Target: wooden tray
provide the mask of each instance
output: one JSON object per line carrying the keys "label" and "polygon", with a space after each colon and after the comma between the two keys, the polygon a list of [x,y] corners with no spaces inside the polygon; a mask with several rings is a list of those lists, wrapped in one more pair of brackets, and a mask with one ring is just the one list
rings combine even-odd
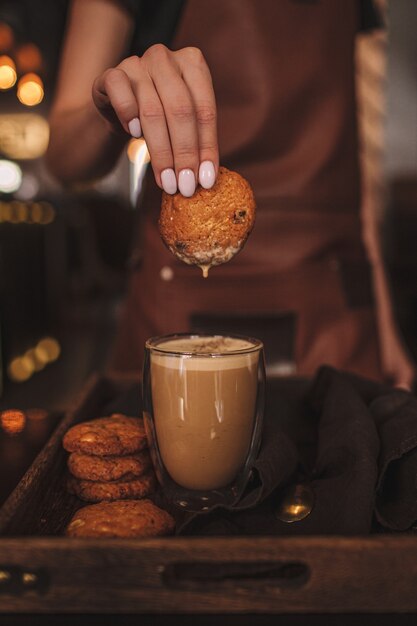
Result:
{"label": "wooden tray", "polygon": [[2,612],[61,613],[339,613],[353,612],[372,613],[417,612],[417,538],[409,535],[379,535],[355,538],[333,537],[313,537],[167,538],[139,540],[76,540],[62,536],[63,529],[80,502],[67,494],[64,487],[66,455],[61,446],[62,437],[70,425],[99,415],[104,406],[137,381],[136,377],[123,379],[96,378],[90,381],[77,407],[68,413],[30,469],[0,511],[0,606]]}

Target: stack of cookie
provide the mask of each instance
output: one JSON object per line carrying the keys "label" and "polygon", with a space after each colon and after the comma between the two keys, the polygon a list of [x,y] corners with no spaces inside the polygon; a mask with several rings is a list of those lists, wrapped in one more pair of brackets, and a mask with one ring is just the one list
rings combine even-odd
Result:
{"label": "stack of cookie", "polygon": [[71,475],[68,481],[68,491],[86,502],[95,502],[143,498],[154,491],[156,483],[155,477],[151,464],[143,422],[140,418],[129,417],[119,414],[113,414],[112,416],[100,418],[79,424],[68,430],[63,440],[63,446],[69,452],[68,467]]}

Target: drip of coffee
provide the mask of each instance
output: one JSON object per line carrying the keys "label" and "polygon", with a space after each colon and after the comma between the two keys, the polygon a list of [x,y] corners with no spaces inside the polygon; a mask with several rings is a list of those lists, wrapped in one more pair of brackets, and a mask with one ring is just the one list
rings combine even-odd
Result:
{"label": "drip of coffee", "polygon": [[256,406],[259,350],[249,341],[237,338],[212,336],[176,338],[158,344],[151,354],[151,383],[155,430],[160,456],[167,472],[178,485],[191,490],[213,490],[228,486],[235,478],[246,461],[251,443],[256,415]]}

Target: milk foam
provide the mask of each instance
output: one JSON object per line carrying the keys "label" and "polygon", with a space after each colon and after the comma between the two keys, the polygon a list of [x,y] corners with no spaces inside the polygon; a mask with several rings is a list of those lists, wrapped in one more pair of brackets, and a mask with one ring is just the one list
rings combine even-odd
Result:
{"label": "milk foam", "polygon": [[[161,366],[178,370],[207,371],[221,370],[250,367],[257,363],[259,356],[259,351],[253,343],[247,340],[233,337],[213,336],[209,337],[188,337],[171,339],[160,343],[156,346],[156,350],[151,352],[151,358],[152,362]],[[169,353],[173,352],[180,353],[175,355]],[[243,351],[241,354],[235,352]],[[254,350],[249,352],[245,350]],[[214,354],[217,356],[209,356]]]}

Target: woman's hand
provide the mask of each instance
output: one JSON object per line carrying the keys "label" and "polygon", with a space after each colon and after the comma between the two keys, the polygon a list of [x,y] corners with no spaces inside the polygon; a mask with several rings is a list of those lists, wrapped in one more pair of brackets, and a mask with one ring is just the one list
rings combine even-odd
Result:
{"label": "woman's hand", "polygon": [[132,56],[122,61],[117,67],[107,70],[93,82],[93,100],[100,113],[111,125],[114,130],[120,130],[120,126],[133,137],[139,137],[143,134],[147,144],[156,181],[158,185],[171,195],[178,190],[185,196],[192,196],[198,182],[206,189],[213,187],[218,170],[218,153],[215,98],[209,69],[200,50],[196,48],[184,48],[178,51],[171,51],[162,44],[156,44],[148,49],[142,57]]}

